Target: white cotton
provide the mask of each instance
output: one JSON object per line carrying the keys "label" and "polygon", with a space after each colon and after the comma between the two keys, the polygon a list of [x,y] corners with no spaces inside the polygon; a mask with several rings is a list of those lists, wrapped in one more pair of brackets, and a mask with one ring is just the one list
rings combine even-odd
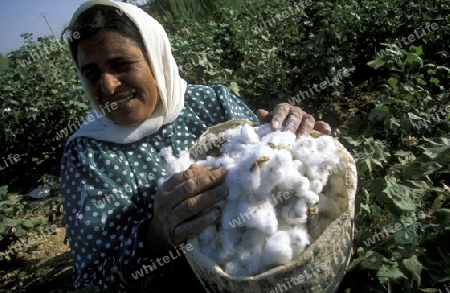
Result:
{"label": "white cotton", "polygon": [[278,227],[278,222],[274,207],[270,203],[267,199],[266,201],[260,203],[252,204],[245,202],[239,207],[239,211],[240,215],[244,215],[246,220],[243,225],[247,227],[253,228],[264,233],[265,234],[270,235],[276,232]]}
{"label": "white cotton", "polygon": [[294,212],[295,212],[297,216],[306,216],[307,210],[308,212],[308,207],[306,202],[302,200],[297,200],[294,206]]}
{"label": "white cotton", "polygon": [[303,176],[300,176],[298,181],[296,193],[295,192],[296,197],[301,198],[305,198],[306,196],[306,192],[310,190],[310,181],[307,177]]}
{"label": "white cotton", "polygon": [[337,147],[335,142],[331,136],[324,136],[326,135],[318,137],[316,140],[315,139],[317,149],[318,151],[326,153],[333,153],[337,151]]}
{"label": "white cotton", "polygon": [[281,219],[283,220],[283,224],[286,224],[292,226],[301,225],[307,222],[307,214],[298,215],[295,210],[295,204],[291,204],[286,206],[282,206],[281,211]]}
{"label": "white cotton", "polygon": [[323,181],[317,180],[312,180],[310,186],[310,190],[316,194],[320,194],[321,193],[323,189],[324,183],[321,182]]}
{"label": "white cotton", "polygon": [[215,239],[216,235],[216,229],[215,225],[210,225],[210,226],[200,233],[199,236],[200,244],[212,243]]}
{"label": "white cotton", "polygon": [[216,252],[215,245],[216,238],[216,234],[217,230],[215,225],[211,225],[208,227],[203,231],[199,234],[199,244],[201,249],[204,253],[205,254],[210,257],[213,257]]}
{"label": "white cotton", "polygon": [[259,137],[254,128],[247,124],[245,124],[241,129],[240,138],[241,142],[245,144],[253,144],[258,142],[259,141]]}
{"label": "white cotton", "polygon": [[270,123],[265,123],[260,126],[255,128],[255,132],[261,137],[265,136],[272,132],[271,126]]}
{"label": "white cotton", "polygon": [[258,256],[262,255],[266,236],[265,234],[258,231],[252,230],[247,230],[243,232],[242,239],[240,243],[236,249],[238,258],[237,259],[239,264],[246,269],[246,275],[252,275],[257,273],[262,270],[262,257],[255,257],[255,255]]}
{"label": "white cotton", "polygon": [[[234,127],[221,133],[208,136],[204,145],[191,151],[197,154],[203,154],[201,159],[193,160],[186,151],[181,151],[179,159],[174,156],[170,147],[161,150],[161,155],[166,163],[166,179],[173,174],[185,170],[194,162],[201,166],[224,167],[229,170],[225,182],[229,192],[227,198],[217,204],[221,211],[221,216],[216,222],[197,236],[200,250],[218,264],[224,272],[232,276],[254,276],[276,266],[286,264],[303,252],[319,235],[316,231],[314,220],[308,212],[313,205],[325,217],[334,218],[340,215],[347,207],[347,199],[344,194],[340,194],[338,190],[345,190],[343,156],[333,138],[328,136],[303,136],[298,139],[293,132],[272,131],[269,123],[255,127],[248,125]],[[205,150],[220,147],[220,154],[215,156],[205,156]],[[165,181],[161,177],[158,186]]]}
{"label": "white cotton", "polygon": [[267,240],[264,249],[263,260],[263,264],[268,267],[275,265],[282,265],[287,263],[292,260],[293,255],[293,251],[291,247],[290,236],[288,231],[277,231],[274,235],[270,236]]}
{"label": "white cotton", "polygon": [[273,148],[281,149],[286,148],[290,148],[295,145],[296,139],[296,135],[293,133],[289,131],[284,132],[276,131],[275,132],[271,132],[261,138],[261,141],[267,144]]}
{"label": "white cotton", "polygon": [[304,198],[307,203],[311,204],[315,204],[315,203],[319,202],[319,194],[317,194],[314,192],[310,190],[307,190],[305,193],[303,198]]}
{"label": "white cotton", "polygon": [[290,232],[291,241],[291,245],[295,254],[294,256],[298,256],[310,243],[308,232],[307,233],[306,227],[302,226],[295,226]]}
{"label": "white cotton", "polygon": [[189,168],[191,164],[195,163],[194,162],[189,156],[189,152],[185,151],[181,151],[180,153],[180,157],[178,158],[173,155],[171,147],[166,147],[162,149],[161,148],[160,154],[164,159],[166,163],[166,171],[168,174],[170,176],[176,173],[181,172]]}

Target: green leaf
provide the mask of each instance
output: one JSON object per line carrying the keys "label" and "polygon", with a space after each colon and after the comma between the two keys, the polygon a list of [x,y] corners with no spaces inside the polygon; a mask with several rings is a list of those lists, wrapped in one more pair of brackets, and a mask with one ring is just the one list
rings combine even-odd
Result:
{"label": "green leaf", "polygon": [[361,267],[367,269],[375,270],[379,270],[379,269],[383,262],[388,260],[385,257],[379,253],[375,251],[369,251],[365,254],[364,258],[361,262]]}
{"label": "green leaf", "polygon": [[446,229],[450,229],[450,209],[442,208],[444,209],[440,209],[435,212],[436,217],[439,224],[443,226],[442,227]]}
{"label": "green leaf", "polygon": [[421,283],[421,273],[424,268],[422,264],[418,260],[416,255],[411,256],[413,257],[407,259],[403,259],[402,263],[405,268],[410,272],[414,279],[417,283],[417,287],[420,287]]}
{"label": "green leaf", "polygon": [[22,237],[26,235],[26,231],[23,229],[19,228],[14,232],[15,236],[20,237]]}
{"label": "green leaf", "polygon": [[1,198],[6,195],[8,194],[8,185],[4,185],[0,187],[0,198]]}
{"label": "green leaf", "polygon": [[407,226],[396,232],[394,238],[396,243],[400,245],[409,245],[417,242],[418,236],[416,232],[413,227],[416,227],[414,226]]}
{"label": "green leaf", "polygon": [[395,183],[395,178],[387,176],[386,175],[384,184],[385,188],[382,191],[378,196],[379,200],[383,203],[386,203],[390,208],[394,207],[401,210],[406,211],[412,211],[416,209],[416,205],[413,201],[410,196],[410,190],[407,186]]}
{"label": "green leaf", "polygon": [[398,265],[396,261],[390,261],[382,264],[379,269],[377,273],[378,280],[379,280],[381,284],[387,285],[391,282],[398,283],[401,281],[407,280],[406,276],[398,269]]}
{"label": "green leaf", "polygon": [[388,84],[392,87],[394,91],[398,91],[398,80],[395,78],[392,77],[388,79]]}
{"label": "green leaf", "polygon": [[28,220],[24,220],[22,224],[23,226],[27,228],[31,228],[35,226],[34,224],[31,220],[27,219]]}

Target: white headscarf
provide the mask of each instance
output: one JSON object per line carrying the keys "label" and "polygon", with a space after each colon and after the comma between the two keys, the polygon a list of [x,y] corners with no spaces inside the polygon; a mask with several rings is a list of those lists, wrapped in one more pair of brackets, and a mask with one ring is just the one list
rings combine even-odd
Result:
{"label": "white headscarf", "polygon": [[[184,105],[184,94],[188,83],[180,77],[177,65],[171,51],[171,46],[167,35],[161,24],[140,8],[131,4],[109,0],[89,0],[81,5],[73,15],[70,25],[74,23],[82,12],[97,4],[115,7],[119,14],[123,13],[129,17],[137,27],[143,40],[155,79],[161,101],[158,107],[147,120],[136,126],[120,126],[105,116],[100,115],[100,111],[97,106],[93,103],[93,97],[89,97],[93,108],[88,115],[89,120],[85,120],[80,129],[76,132],[68,139],[67,143],[77,137],[88,137],[123,144],[131,143],[156,132],[163,125],[169,123],[176,119]],[[86,85],[82,83],[86,93],[88,93]],[[77,72],[82,80],[80,72]]]}

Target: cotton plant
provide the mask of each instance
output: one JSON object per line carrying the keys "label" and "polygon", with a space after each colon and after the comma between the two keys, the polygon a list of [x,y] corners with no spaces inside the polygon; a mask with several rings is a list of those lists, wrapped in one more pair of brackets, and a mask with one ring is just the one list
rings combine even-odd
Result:
{"label": "cotton plant", "polygon": [[173,155],[170,148],[163,149],[160,154],[165,158],[168,176],[188,168],[193,163],[203,166],[224,167],[229,169],[225,182],[229,190],[228,198],[219,204],[221,211],[220,219],[197,236],[200,250],[218,264],[224,272],[232,276],[251,276],[290,262],[305,250],[313,242],[308,227],[308,220],[311,215],[323,212],[336,218],[337,212],[345,209],[346,200],[336,200],[328,195],[324,195],[324,188],[335,190],[342,190],[344,179],[333,176],[340,168],[344,156],[331,136],[319,135],[302,136],[298,139],[293,132],[271,131],[269,123],[258,126],[241,125],[224,130],[221,134],[229,139],[220,143],[218,154],[205,156],[200,159],[195,159],[183,150],[178,158]]}

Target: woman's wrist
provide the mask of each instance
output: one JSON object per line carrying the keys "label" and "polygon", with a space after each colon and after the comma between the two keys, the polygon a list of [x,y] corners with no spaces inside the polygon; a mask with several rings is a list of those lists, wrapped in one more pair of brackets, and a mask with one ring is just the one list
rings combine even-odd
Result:
{"label": "woman's wrist", "polygon": [[156,229],[154,229],[153,220],[152,220],[147,224],[146,231],[146,247],[148,247],[151,257],[155,257],[158,256],[163,255],[172,248],[171,247],[171,246],[163,241],[161,241],[162,237],[156,232]]}

